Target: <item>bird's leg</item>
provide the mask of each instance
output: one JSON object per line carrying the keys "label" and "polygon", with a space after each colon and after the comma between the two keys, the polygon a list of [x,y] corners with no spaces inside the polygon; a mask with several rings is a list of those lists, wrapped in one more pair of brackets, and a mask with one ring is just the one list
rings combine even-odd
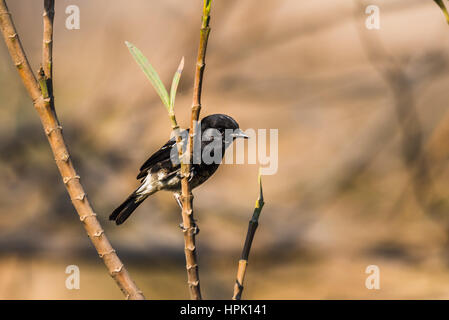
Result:
{"label": "bird's leg", "polygon": [[[181,195],[178,193],[173,193],[174,197],[178,204],[181,210],[182,210],[183,206],[182,207]],[[194,228],[194,233],[196,236],[199,232],[200,231],[197,225],[195,223]],[[179,226],[181,229],[185,231],[186,229],[183,224],[184,223],[180,223]],[[196,221],[195,219],[194,221]]]}
{"label": "bird's leg", "polygon": [[181,210],[182,210],[183,206],[182,207],[181,195],[179,193],[175,192],[176,193],[173,193],[175,199],[177,203]]}

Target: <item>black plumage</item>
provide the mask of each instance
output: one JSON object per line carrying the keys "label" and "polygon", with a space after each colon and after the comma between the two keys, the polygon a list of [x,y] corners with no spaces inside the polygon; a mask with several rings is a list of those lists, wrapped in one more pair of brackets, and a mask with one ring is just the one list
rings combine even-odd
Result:
{"label": "black plumage", "polygon": [[[136,179],[141,179],[141,185],[118,207],[113,211],[109,218],[115,221],[117,225],[122,224],[143,201],[149,196],[159,191],[164,190],[173,192],[179,204],[179,198],[181,187],[180,166],[177,154],[177,149],[175,138],[172,138],[149,158],[141,167]],[[214,151],[210,144],[214,142],[214,134],[221,139],[221,159],[226,149],[232,142],[236,138],[248,138],[240,129],[237,122],[229,116],[221,114],[215,114],[206,117],[201,120],[201,156],[208,145],[211,151],[209,154],[213,156]],[[197,164],[194,162],[191,167],[191,171],[189,183],[192,189],[200,185],[212,176],[219,167],[220,163],[204,161],[202,156],[201,161]],[[188,129],[183,132],[185,137]],[[228,135],[229,131],[233,133]]]}

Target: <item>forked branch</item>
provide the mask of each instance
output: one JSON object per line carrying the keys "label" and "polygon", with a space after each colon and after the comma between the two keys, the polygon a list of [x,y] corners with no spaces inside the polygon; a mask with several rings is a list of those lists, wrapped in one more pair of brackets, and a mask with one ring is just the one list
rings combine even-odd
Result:
{"label": "forked branch", "polygon": [[127,298],[132,299],[144,299],[143,295],[133,281],[112,247],[94,213],[71,160],[62,132],[62,128],[54,111],[54,104],[52,90],[52,50],[53,28],[54,0],[44,0],[43,66],[40,71],[38,81],[33,73],[7,7],[5,0],[0,0],[0,28],[9,52],[26,89],[32,100],[35,108],[39,114],[42,124],[55,158],[56,163],[71,200],[88,235],[111,275]]}

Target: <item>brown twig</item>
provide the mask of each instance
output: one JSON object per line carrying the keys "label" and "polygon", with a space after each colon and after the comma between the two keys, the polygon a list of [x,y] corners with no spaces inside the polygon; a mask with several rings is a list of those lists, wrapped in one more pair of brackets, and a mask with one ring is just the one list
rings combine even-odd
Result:
{"label": "brown twig", "polygon": [[53,104],[51,73],[53,25],[54,0],[44,0],[44,38],[43,55],[44,67],[40,68],[38,81],[32,71],[9,12],[4,0],[0,0],[0,28],[10,55],[39,115],[50,145],[54,155],[56,163],[72,202],[88,234],[100,257],[104,262],[109,272],[127,298],[132,299],[144,299],[144,297],[133,281],[112,247],[105,234],[91,207],[79,178],[74,168],[62,134],[62,128],[54,111]]}
{"label": "brown twig", "polygon": [[259,196],[256,201],[254,211],[251,219],[249,222],[248,229],[244,246],[242,252],[241,258],[239,261],[236,282],[234,286],[233,300],[240,300],[244,289],[243,285],[250,252],[252,244],[258,225],[258,220],[261,212],[264,205],[264,201],[261,177],[260,172],[259,174],[258,180],[259,186]]}
{"label": "brown twig", "polygon": [[208,40],[210,29],[209,25],[210,19],[211,0],[204,0],[203,9],[202,24],[200,34],[200,40],[197,59],[194,85],[193,100],[189,133],[186,154],[189,158],[184,161],[185,165],[182,168],[182,192],[181,197],[183,209],[182,214],[185,249],[186,264],[188,280],[188,284],[190,292],[191,299],[196,300],[202,300],[201,296],[199,276],[196,252],[195,234],[197,229],[194,219],[193,210],[193,197],[189,183],[190,170],[193,157],[193,143],[196,132],[196,124],[198,121],[201,108],[201,100],[202,84],[205,66],[205,59]]}

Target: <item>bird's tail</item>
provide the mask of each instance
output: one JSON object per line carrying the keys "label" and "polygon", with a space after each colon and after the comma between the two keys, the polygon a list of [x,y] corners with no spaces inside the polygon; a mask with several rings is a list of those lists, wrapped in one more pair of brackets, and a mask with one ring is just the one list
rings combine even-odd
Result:
{"label": "bird's tail", "polygon": [[134,211],[147,197],[149,195],[138,195],[134,191],[122,204],[113,211],[109,217],[109,220],[114,220],[118,226],[119,225],[122,224]]}

